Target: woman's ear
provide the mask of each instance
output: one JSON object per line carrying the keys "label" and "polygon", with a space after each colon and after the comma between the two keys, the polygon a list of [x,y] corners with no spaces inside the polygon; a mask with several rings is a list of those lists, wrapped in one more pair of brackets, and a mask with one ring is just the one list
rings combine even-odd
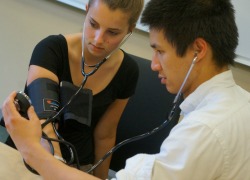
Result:
{"label": "woman's ear", "polygon": [[89,9],[89,7],[87,3],[85,7],[86,11],[87,13]]}
{"label": "woman's ear", "polygon": [[128,34],[129,33],[133,32],[136,26],[136,24],[134,24],[130,26],[128,30]]}

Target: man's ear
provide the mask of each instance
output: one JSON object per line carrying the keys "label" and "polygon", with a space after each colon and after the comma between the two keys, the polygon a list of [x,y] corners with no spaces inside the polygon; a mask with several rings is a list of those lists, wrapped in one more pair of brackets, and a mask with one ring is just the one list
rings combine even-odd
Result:
{"label": "man's ear", "polygon": [[208,48],[208,43],[202,38],[199,38],[195,39],[195,40],[193,44],[193,48],[194,52],[197,52],[197,58],[198,56],[197,61],[198,61],[202,59],[206,56]]}

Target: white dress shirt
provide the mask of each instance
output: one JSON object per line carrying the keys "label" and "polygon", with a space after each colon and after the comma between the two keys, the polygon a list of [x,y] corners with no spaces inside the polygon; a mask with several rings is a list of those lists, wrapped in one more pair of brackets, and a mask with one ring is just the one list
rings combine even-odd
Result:
{"label": "white dress shirt", "polygon": [[152,155],[140,154],[133,157],[128,160],[125,168],[117,173],[117,179],[136,180],[145,180],[149,179],[162,180],[210,180],[214,179],[219,180],[250,180],[250,94],[235,84],[231,71],[229,70],[214,77],[201,85],[191,94],[183,102],[180,107],[184,116],[181,122],[174,127],[168,137],[163,143],[159,154]]}

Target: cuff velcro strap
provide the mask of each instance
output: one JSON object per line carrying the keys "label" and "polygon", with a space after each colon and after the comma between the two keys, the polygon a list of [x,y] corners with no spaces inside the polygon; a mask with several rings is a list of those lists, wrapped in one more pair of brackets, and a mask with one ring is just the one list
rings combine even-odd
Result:
{"label": "cuff velcro strap", "polygon": [[40,120],[41,119],[45,119],[53,116],[58,112],[60,104],[59,101],[59,86],[56,82],[51,80],[52,79],[44,78],[39,78],[35,80],[27,87],[27,92],[26,92],[30,98],[36,112]]}
{"label": "cuff velcro strap", "polygon": [[[76,96],[65,109],[63,113],[63,117],[64,121],[71,120],[75,120],[80,123],[89,126],[91,125],[92,102],[93,97],[92,95],[92,91],[89,89],[81,89],[77,95]],[[62,81],[60,85],[60,101],[62,106],[63,106],[68,103],[69,99],[74,95],[79,88],[71,83],[63,81]]]}

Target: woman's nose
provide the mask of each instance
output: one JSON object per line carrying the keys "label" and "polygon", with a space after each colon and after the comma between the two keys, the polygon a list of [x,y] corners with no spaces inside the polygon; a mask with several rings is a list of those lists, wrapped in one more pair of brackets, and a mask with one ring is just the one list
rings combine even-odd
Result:
{"label": "woman's nose", "polygon": [[104,34],[101,30],[97,30],[99,31],[96,31],[95,36],[95,40],[96,44],[101,44],[105,41],[104,38]]}

